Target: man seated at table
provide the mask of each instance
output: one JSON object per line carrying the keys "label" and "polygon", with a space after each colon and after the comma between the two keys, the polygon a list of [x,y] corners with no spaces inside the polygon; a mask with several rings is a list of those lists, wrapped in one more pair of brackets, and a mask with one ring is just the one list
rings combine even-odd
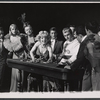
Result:
{"label": "man seated at table", "polygon": [[63,45],[63,41],[59,41],[57,37],[58,34],[56,28],[54,27],[53,26],[50,30],[51,43],[52,53],[53,51],[54,62],[58,62],[57,61],[58,56],[62,53]]}
{"label": "man seated at table", "polygon": [[[59,66],[64,65],[71,65],[76,59],[77,55],[80,45],[80,44],[76,38],[74,38],[74,35],[69,27],[67,27],[62,30],[64,38],[67,40],[64,42],[62,54],[59,56],[60,61],[59,64],[58,62]],[[62,83],[61,82],[58,82],[60,85],[59,84],[60,88]],[[71,88],[68,90],[73,90]]]}
{"label": "man seated at table", "polygon": [[72,33],[71,29],[67,27],[68,28],[64,28],[63,31],[63,35],[66,40],[64,43],[63,47],[63,51],[61,55],[60,54],[59,59],[61,59],[59,63],[59,64],[63,65],[64,63],[64,65],[68,64],[72,64],[76,59],[77,54],[79,49],[80,44],[77,39],[74,39],[74,35]]}

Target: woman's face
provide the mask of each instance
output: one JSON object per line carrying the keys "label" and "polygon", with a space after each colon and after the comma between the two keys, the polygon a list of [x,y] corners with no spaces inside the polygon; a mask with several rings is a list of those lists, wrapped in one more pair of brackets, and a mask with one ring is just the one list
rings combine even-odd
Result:
{"label": "woman's face", "polygon": [[47,37],[45,36],[41,36],[40,40],[42,44],[46,44],[47,42]]}
{"label": "woman's face", "polygon": [[31,27],[27,26],[29,27],[25,27],[25,32],[29,37],[32,33],[32,31]]}
{"label": "woman's face", "polygon": [[14,35],[16,35],[18,31],[16,27],[14,26],[12,26],[11,29],[11,33]]}

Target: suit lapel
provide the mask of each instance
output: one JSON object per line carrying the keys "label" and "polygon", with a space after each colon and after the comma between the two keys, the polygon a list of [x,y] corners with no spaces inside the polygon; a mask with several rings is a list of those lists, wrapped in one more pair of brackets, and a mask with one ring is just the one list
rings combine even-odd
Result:
{"label": "suit lapel", "polygon": [[83,41],[80,46],[79,51],[77,55],[77,59],[81,54],[82,56],[82,54],[84,51],[84,49],[87,43],[88,39],[88,37],[86,37]]}

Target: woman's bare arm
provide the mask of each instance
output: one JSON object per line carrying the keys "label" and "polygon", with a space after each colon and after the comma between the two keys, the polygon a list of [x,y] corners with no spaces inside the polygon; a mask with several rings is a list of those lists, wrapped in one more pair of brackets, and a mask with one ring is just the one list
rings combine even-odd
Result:
{"label": "woman's bare arm", "polygon": [[32,48],[30,52],[30,56],[31,56],[33,63],[35,59],[33,52],[34,54],[34,52],[40,44],[40,42],[36,42]]}

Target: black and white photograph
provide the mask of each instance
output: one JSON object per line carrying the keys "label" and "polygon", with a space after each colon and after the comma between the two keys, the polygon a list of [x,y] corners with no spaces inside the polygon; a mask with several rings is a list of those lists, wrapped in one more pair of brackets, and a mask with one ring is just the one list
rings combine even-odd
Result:
{"label": "black and white photograph", "polygon": [[0,6],[0,93],[60,93],[64,94],[66,92],[71,93],[76,92],[74,93],[89,92],[100,92],[100,3],[71,3],[56,3],[38,2],[40,3],[33,2],[29,3],[25,2],[7,3],[2,3],[1,1]]}

